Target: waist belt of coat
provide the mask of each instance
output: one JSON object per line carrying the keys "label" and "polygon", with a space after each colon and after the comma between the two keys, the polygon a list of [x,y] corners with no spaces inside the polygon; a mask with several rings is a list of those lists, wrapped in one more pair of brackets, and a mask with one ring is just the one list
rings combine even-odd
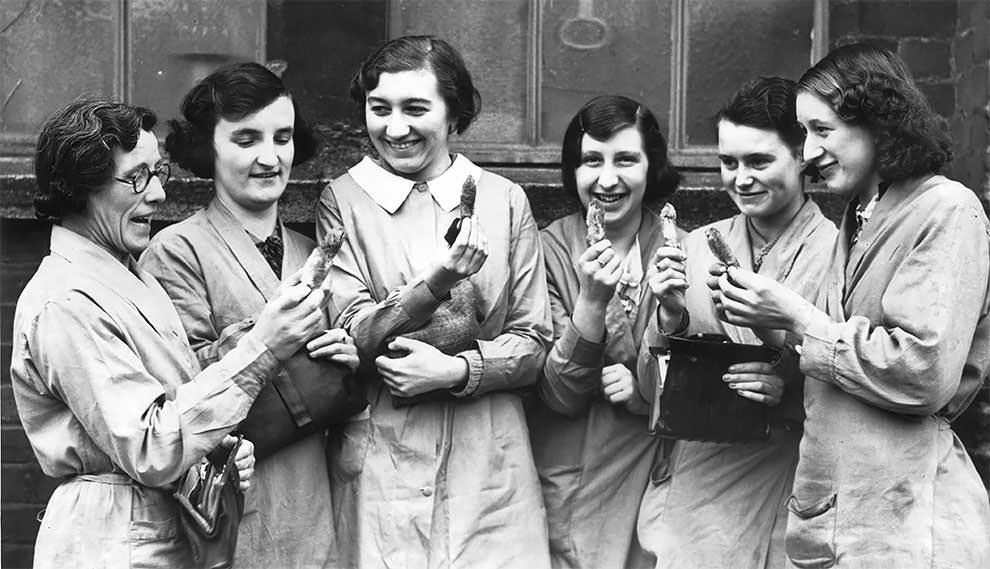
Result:
{"label": "waist belt of coat", "polygon": [[88,473],[86,474],[79,474],[71,477],[70,480],[116,485],[132,485],[135,481],[124,473]]}

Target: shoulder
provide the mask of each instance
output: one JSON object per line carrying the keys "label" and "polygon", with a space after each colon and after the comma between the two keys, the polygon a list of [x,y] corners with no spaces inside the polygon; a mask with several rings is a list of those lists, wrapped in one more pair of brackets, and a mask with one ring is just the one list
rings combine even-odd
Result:
{"label": "shoulder", "polygon": [[913,217],[920,218],[919,223],[923,226],[940,228],[946,230],[951,228],[963,229],[959,223],[969,223],[976,227],[981,227],[990,233],[990,225],[982,204],[975,192],[959,182],[940,176],[932,176],[920,182],[925,188],[910,206],[910,212]]}
{"label": "shoulder", "polygon": [[586,232],[585,222],[579,211],[564,216],[552,222],[540,231],[540,237],[545,251],[560,251],[565,252],[572,248],[575,239],[583,239]]}
{"label": "shoulder", "polygon": [[169,225],[158,232],[151,240],[148,250],[157,249],[192,248],[194,244],[203,241],[206,236],[215,232],[210,226],[207,220],[205,210],[200,210],[185,220]]}

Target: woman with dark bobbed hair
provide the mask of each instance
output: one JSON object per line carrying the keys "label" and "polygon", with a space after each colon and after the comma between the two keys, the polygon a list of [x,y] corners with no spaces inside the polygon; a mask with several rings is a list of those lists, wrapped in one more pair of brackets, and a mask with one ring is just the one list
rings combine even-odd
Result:
{"label": "woman with dark bobbed hair", "polygon": [[[314,154],[315,144],[293,98],[279,77],[257,62],[222,66],[194,86],[182,101],[183,121],[171,121],[165,148],[176,163],[214,182],[215,196],[207,208],[157,234],[141,259],[141,266],[159,280],[177,307],[191,345],[205,364],[223,353],[228,339],[248,328],[269,299],[285,284],[292,282],[314,246],[314,241],[284,226],[278,216],[278,202],[285,191],[291,168]],[[319,431],[259,459],[254,488],[246,496],[235,557],[236,567],[326,567],[335,546],[324,435]],[[357,364],[356,350],[346,332],[338,329],[318,334],[307,345],[311,357],[327,357],[353,369]]]}
{"label": "woman with dark bobbed hair", "polygon": [[332,270],[335,319],[353,335],[368,386],[369,413],[349,423],[331,447],[332,495],[344,567],[545,568],[549,566],[545,517],[518,389],[535,384],[550,336],[546,286],[537,229],[522,188],[449,151],[450,136],[464,131],[480,109],[480,100],[460,54],[445,41],[429,36],[408,36],[391,40],[366,60],[352,82],[351,94],[363,110],[368,134],[379,158],[367,157],[328,185],[318,202],[318,235],[342,226],[348,237]]}
{"label": "woman with dark bobbed hair", "polygon": [[[717,261],[707,245],[706,233],[713,228],[720,232],[745,268],[789,287],[805,298],[814,298],[827,269],[827,258],[838,231],[806,194],[801,168],[804,133],[796,118],[794,81],[778,77],[761,77],[743,85],[717,113],[716,124],[722,186],[740,213],[692,231],[681,248],[665,247],[658,252],[659,264],[650,284],[659,304],[658,317],[645,335],[650,345],[666,345],[668,337],[718,333],[739,344],[762,345],[758,331],[721,322],[706,285],[709,267]],[[788,566],[784,549],[785,507],[792,485],[803,418],[802,399],[804,380],[791,353],[779,365],[757,362],[735,364],[723,379],[736,395],[769,406],[770,433],[767,441],[736,443],[679,440],[674,444],[667,471],[656,476],[644,498],[638,527],[644,547],[656,555],[658,568],[707,567],[730,567],[742,569],[770,569]],[[644,396],[653,393],[658,372],[656,359],[644,353],[639,360]]]}
{"label": "woman with dark bobbed hair", "polygon": [[[628,97],[608,95],[590,100],[569,122],[562,145],[562,178],[565,191],[581,204],[582,210],[550,223],[541,233],[555,337],[537,387],[539,399],[529,406],[528,415],[534,458],[541,478],[554,568],[641,567],[650,565],[635,536],[636,516],[659,441],[650,436],[645,422],[648,406],[635,388],[635,365],[642,335],[656,308],[655,298],[647,292],[646,277],[663,240],[659,216],[645,204],[662,205],[675,192],[680,177],[667,157],[667,146],[653,112]],[[586,210],[594,199],[603,213],[604,239],[589,246],[587,242]]]}
{"label": "woman with dark bobbed hair", "polygon": [[952,156],[941,120],[933,113],[898,56],[877,47],[852,45],[838,48],[804,74],[798,85],[797,116],[807,131],[803,157],[814,162],[830,189],[851,197],[816,306],[783,285],[735,267],[709,283],[728,323],[785,331],[787,345],[800,352],[800,368],[808,378],[805,388],[806,420],[792,496],[788,503],[787,554],[799,567],[990,567],[990,510],[986,489],[950,423],[973,401],[990,365],[990,226],[975,192],[938,174]]}
{"label": "woman with dark bobbed hair", "polygon": [[[317,330],[325,292],[302,286],[284,286],[260,312],[253,328],[217,364],[202,367],[188,343],[179,316],[160,285],[133,259],[148,246],[151,219],[164,200],[170,169],[160,156],[153,128],[157,118],[148,110],[103,99],[81,99],[56,112],[44,124],[38,139],[36,172],[39,189],[35,202],[39,217],[55,218],[49,254],[23,290],[15,312],[11,377],[19,417],[44,473],[62,479],[44,510],[34,556],[36,568],[95,567],[195,567],[179,526],[180,505],[173,495],[178,478],[219,445],[228,447],[236,440],[228,434],[242,419],[271,374]],[[254,468],[253,444],[242,444],[235,456],[242,489],[246,489]]]}

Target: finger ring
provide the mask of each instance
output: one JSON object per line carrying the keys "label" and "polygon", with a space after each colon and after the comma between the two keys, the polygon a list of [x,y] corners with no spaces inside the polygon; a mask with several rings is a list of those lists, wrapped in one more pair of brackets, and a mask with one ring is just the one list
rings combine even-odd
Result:
{"label": "finger ring", "polygon": [[607,263],[601,260],[603,259],[599,258],[597,260],[598,264],[602,267],[606,267],[605,266]]}

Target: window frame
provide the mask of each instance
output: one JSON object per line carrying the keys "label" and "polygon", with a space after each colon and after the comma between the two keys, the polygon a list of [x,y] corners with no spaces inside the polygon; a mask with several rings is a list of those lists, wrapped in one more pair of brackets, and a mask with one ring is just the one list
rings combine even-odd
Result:
{"label": "window frame", "polygon": [[[451,144],[453,150],[467,154],[480,163],[503,166],[507,168],[524,165],[541,166],[559,166],[561,147],[559,143],[541,143],[542,69],[542,50],[541,31],[544,25],[541,7],[543,0],[530,0],[528,4],[527,53],[526,128],[527,141],[522,143],[472,142],[458,142],[455,138]],[[671,27],[671,62],[669,122],[667,136],[670,158],[679,167],[708,169],[717,167],[717,147],[713,145],[686,145],[686,99],[688,67],[689,26],[687,0],[672,0]],[[814,0],[811,44],[809,54],[809,67],[826,55],[828,47],[828,0]],[[389,35],[394,38],[398,33],[392,14],[393,4],[389,3]]]}

